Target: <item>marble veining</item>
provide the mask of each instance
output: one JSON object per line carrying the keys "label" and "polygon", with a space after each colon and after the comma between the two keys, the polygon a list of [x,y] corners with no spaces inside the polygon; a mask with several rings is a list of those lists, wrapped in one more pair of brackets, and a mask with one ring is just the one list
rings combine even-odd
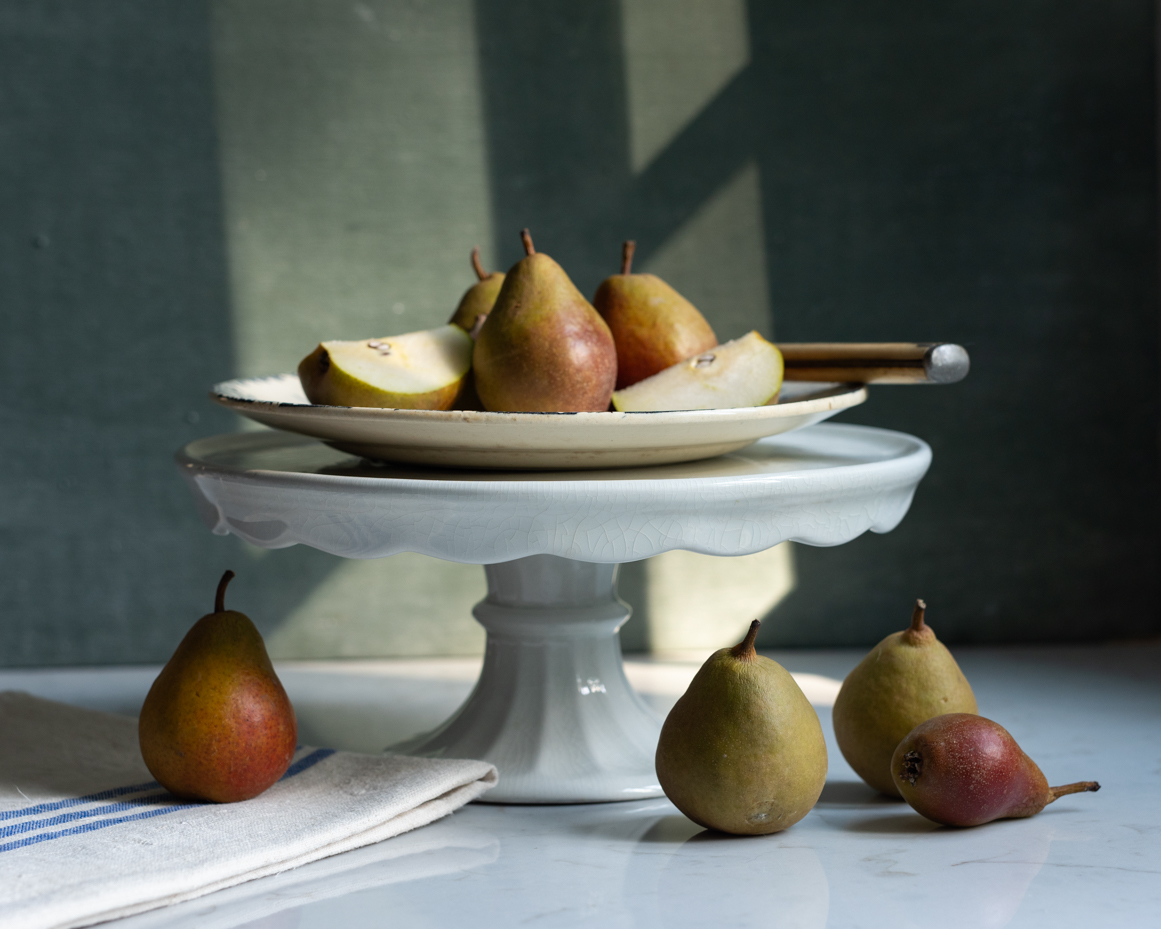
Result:
{"label": "marble veining", "polygon": [[[722,926],[822,929],[1073,929],[1154,927],[1161,904],[1161,644],[1126,645],[955,650],[986,714],[1006,725],[1054,783],[1093,776],[1103,783],[1101,792],[1062,799],[1031,820],[1003,821],[964,831],[939,827],[860,784],[835,748],[826,699],[816,704],[828,742],[831,772],[820,802],[806,818],[782,834],[737,839],[706,832],[682,816],[663,798],[624,803],[529,807],[475,805],[414,833],[181,905],[109,924],[117,929],[373,929],[383,926],[603,926],[641,929]],[[439,662],[364,664],[337,662],[278,668],[299,713],[306,740],[363,749],[445,716],[471,689],[470,674],[438,674]],[[0,688],[17,688],[95,708],[134,713],[155,673],[156,669],[0,670]],[[787,668],[839,681],[861,657],[860,652],[774,652]],[[654,675],[642,677],[643,697],[663,714],[676,698],[671,688],[648,689]]]}

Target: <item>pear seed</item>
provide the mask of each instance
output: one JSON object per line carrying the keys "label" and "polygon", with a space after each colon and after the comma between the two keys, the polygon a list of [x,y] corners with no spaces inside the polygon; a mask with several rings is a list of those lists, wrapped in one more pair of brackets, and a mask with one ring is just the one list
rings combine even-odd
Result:
{"label": "pear seed", "polygon": [[694,362],[694,368],[703,368],[712,364],[715,360],[715,355],[712,353],[706,353],[697,357]]}

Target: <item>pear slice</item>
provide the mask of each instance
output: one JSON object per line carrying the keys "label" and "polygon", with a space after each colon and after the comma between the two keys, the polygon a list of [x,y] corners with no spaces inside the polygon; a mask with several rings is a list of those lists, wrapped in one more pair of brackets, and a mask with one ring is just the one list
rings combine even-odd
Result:
{"label": "pear slice", "polygon": [[758,332],[753,331],[744,336],[677,363],[654,375],[613,394],[612,401],[616,410],[623,412],[673,411],[740,408],[766,405],[778,392],[783,379],[783,358],[777,347],[763,338]]}
{"label": "pear slice", "polygon": [[439,328],[377,339],[323,342],[299,364],[298,373],[305,393],[312,404],[340,406],[407,409],[447,410],[455,403],[471,366],[473,340],[461,327],[449,324]]}

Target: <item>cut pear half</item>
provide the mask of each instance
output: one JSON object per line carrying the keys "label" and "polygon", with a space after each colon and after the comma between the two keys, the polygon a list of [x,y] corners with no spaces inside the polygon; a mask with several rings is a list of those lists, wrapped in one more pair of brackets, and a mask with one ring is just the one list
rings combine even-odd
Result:
{"label": "cut pear half", "polygon": [[763,406],[776,396],[781,386],[783,375],[783,358],[777,347],[763,338],[758,332],[753,331],[744,336],[687,359],[613,394],[612,401],[615,409],[622,412],[648,412],[723,409]]}
{"label": "cut pear half", "polygon": [[450,324],[434,329],[375,339],[323,342],[299,364],[298,375],[310,403],[337,406],[435,410],[448,410],[457,400],[470,366],[474,342],[462,328]]}

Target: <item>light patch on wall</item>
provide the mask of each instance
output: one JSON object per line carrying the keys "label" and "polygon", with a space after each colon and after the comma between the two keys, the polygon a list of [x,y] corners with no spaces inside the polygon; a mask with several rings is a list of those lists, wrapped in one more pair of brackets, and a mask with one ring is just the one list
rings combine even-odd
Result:
{"label": "light patch on wall", "polygon": [[762,552],[731,558],[716,557],[685,551],[671,551],[646,561],[647,615],[648,638],[652,653],[673,657],[706,657],[710,651],[740,642],[752,619],[762,618],[793,590],[796,578],[791,544],[784,543]]}
{"label": "light patch on wall", "polygon": [[317,3],[310,0],[213,0],[214,68],[238,374],[267,374],[290,370],[319,340],[387,335],[444,324],[473,277],[467,257],[475,244],[492,255],[486,153],[472,1],[366,0],[352,4]]}
{"label": "light patch on wall", "polygon": [[631,165],[636,173],[644,169],[691,121],[749,61],[749,38],[745,0],[621,0],[630,132]]}
{"label": "light patch on wall", "polygon": [[481,566],[456,564],[413,553],[401,553],[382,560],[344,561],[291,612],[277,630],[266,637],[273,658],[354,658],[386,656],[482,655],[485,633],[470,611],[486,594],[485,574]]}
{"label": "light patch on wall", "polygon": [[[360,0],[354,3],[320,3],[315,0],[212,0],[213,61],[237,371],[241,376],[291,371],[319,340],[388,335],[446,323],[462,293],[475,279],[468,258],[474,244],[492,256],[487,158],[472,0]],[[482,650],[483,633],[469,611],[485,592],[483,570],[411,554],[374,562],[340,562],[270,636],[271,651],[279,657],[475,654]],[[266,562],[276,572],[277,551]]]}
{"label": "light patch on wall", "polygon": [[721,341],[736,338],[755,328],[767,338],[773,337],[766,264],[760,172],[756,163],[748,162],[711,198],[702,205],[641,267],[666,280],[702,311]]}

